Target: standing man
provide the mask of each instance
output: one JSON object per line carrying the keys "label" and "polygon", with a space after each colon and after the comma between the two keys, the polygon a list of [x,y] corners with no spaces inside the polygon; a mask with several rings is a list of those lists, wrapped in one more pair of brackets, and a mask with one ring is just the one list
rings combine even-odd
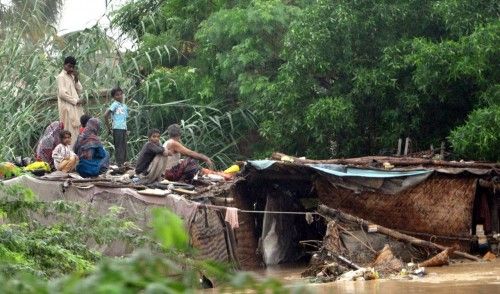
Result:
{"label": "standing man", "polygon": [[76,59],[72,56],[65,57],[63,69],[57,77],[58,97],[58,106],[60,121],[64,123],[64,127],[71,133],[72,140],[71,145],[73,148],[76,138],[78,138],[80,123],[80,118],[83,114],[82,101],[79,97],[79,95],[82,91],[82,86],[79,80],[78,72],[76,70]]}

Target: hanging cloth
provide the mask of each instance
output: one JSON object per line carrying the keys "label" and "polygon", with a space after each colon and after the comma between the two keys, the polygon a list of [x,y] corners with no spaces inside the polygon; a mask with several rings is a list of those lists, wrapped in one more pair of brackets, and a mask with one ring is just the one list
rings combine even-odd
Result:
{"label": "hanging cloth", "polygon": [[226,208],[225,221],[228,222],[232,229],[239,228],[238,213],[238,209],[233,207],[228,207]]}

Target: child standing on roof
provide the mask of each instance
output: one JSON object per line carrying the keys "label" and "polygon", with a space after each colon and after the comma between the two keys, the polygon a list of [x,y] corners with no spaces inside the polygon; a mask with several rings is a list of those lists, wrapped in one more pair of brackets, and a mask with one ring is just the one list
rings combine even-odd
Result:
{"label": "child standing on roof", "polygon": [[[122,166],[127,159],[127,126],[126,122],[128,117],[128,107],[124,102],[123,91],[121,88],[117,87],[111,90],[111,95],[115,101],[111,105],[106,111],[104,116],[105,116],[106,125],[109,132],[113,131],[112,132],[115,150],[115,159],[118,165]],[[110,115],[112,118],[112,126],[109,121]]]}

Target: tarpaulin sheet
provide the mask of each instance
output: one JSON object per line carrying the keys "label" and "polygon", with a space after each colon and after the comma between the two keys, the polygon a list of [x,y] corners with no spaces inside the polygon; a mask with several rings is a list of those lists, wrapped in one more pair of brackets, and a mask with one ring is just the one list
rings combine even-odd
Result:
{"label": "tarpaulin sheet", "polygon": [[[390,171],[367,169],[356,168],[348,167],[342,165],[330,164],[304,164],[316,170],[328,174],[340,177],[355,177],[378,178],[394,178],[401,177],[418,176],[431,174],[434,171],[426,169],[411,170],[405,171]],[[258,170],[264,170],[269,168],[278,161],[272,160],[255,160],[247,162]]]}

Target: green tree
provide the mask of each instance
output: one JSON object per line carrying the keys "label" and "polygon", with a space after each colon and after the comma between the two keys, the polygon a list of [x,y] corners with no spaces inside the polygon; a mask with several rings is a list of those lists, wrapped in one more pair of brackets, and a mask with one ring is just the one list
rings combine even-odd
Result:
{"label": "green tree", "polygon": [[459,155],[463,156],[467,159],[476,159],[500,162],[500,104],[497,104],[490,107],[477,109],[470,114],[465,124],[456,128],[451,132],[450,139],[452,145],[454,149]]}
{"label": "green tree", "polygon": [[[285,61],[278,73],[278,81],[267,90],[271,110],[269,119],[260,122],[263,135],[273,142],[274,148],[297,154],[306,154],[311,157],[346,156],[372,154],[393,147],[398,137],[411,136],[421,149],[446,139],[451,129],[462,123],[473,108],[490,93],[493,93],[498,83],[498,69],[494,66],[498,55],[498,6],[495,1],[485,1],[478,4],[472,1],[319,1],[307,7],[290,28],[285,38],[285,46],[281,56]],[[339,149],[337,154],[331,154],[326,141],[333,142]],[[325,117],[314,122],[310,120],[312,113],[324,113]],[[332,126],[346,131],[348,135],[339,137]],[[343,116],[328,115],[333,106]],[[466,24],[474,24],[473,30]],[[462,17],[451,17],[455,13]]]}
{"label": "green tree", "polygon": [[[232,116],[220,122],[233,138],[229,143],[234,146],[250,133],[256,133],[253,117],[262,113],[254,111],[257,105],[262,109],[267,102],[261,99],[263,93],[275,78],[277,70],[282,64],[279,54],[282,48],[282,39],[294,17],[298,16],[300,5],[308,1],[200,1],[183,1],[153,2],[157,5],[147,5],[148,1],[139,1],[121,9],[115,16],[114,23],[120,26],[126,32],[137,37],[138,50],[130,55],[146,76],[141,86],[149,101],[156,103],[172,103],[176,101],[187,101],[191,104],[205,106],[202,110],[176,109],[166,110],[158,114],[164,121],[171,122],[181,119],[188,119],[199,114],[208,122],[227,117],[226,112]],[[141,16],[139,12],[145,9],[153,9],[148,10],[153,17]],[[221,110],[222,114],[214,113],[213,109]],[[213,144],[207,140],[201,140],[205,143]]]}
{"label": "green tree", "polygon": [[[495,66],[498,55],[498,1],[416,0],[352,1],[348,0],[324,1],[218,1],[212,2],[143,0],[132,3],[117,13],[114,22],[138,41],[138,50],[129,56],[145,77],[141,87],[148,100],[157,103],[172,103],[182,101],[233,112],[239,110],[251,111],[259,129],[243,124],[236,127],[240,135],[235,140],[252,143],[251,153],[260,154],[276,150],[315,157],[348,156],[372,154],[383,152],[392,153],[398,138],[411,136],[418,148],[428,148],[429,144],[439,144],[449,136],[451,130],[462,124],[473,109],[498,103],[498,71]],[[157,114],[171,120],[193,116],[193,109]],[[202,117],[208,113],[202,110]]]}

